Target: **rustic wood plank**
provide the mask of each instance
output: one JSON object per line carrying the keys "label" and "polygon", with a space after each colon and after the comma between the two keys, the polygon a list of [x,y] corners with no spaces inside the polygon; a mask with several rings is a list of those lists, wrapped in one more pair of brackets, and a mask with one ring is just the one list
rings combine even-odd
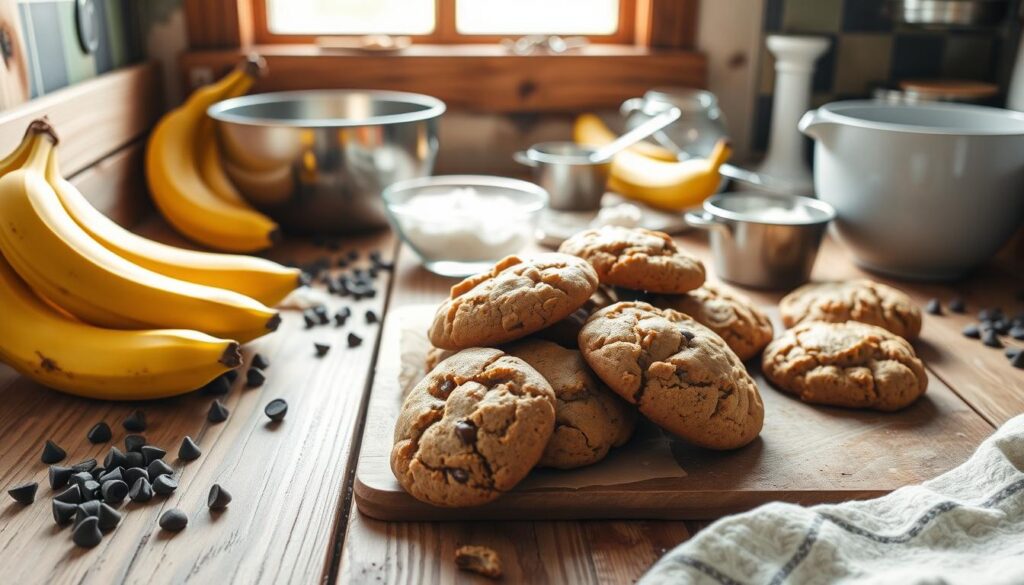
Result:
{"label": "rustic wood plank", "polygon": [[59,90],[0,113],[0,153],[9,152],[20,142],[30,121],[47,115],[61,138],[62,172],[72,175],[127,145],[149,131],[163,111],[163,105],[159,67],[155,62],[148,62],[115,71]]}
{"label": "rustic wood plank", "polygon": [[137,223],[153,210],[149,200],[144,172],[145,139],[139,139],[70,177],[69,181],[75,185],[96,208],[122,225],[131,226]]}
{"label": "rustic wood plank", "polygon": [[[3,582],[22,583],[220,582],[259,583],[321,581],[330,565],[336,532],[344,527],[343,507],[355,428],[376,343],[378,326],[364,323],[364,310],[382,311],[389,274],[383,271],[377,283],[382,293],[363,301],[333,298],[332,307],[348,304],[354,315],[343,329],[330,325],[307,332],[297,311],[286,311],[280,330],[245,347],[247,361],[256,350],[270,358],[266,385],[257,389],[242,389],[243,376],[224,400],[232,414],[224,424],[207,423],[205,413],[213,398],[196,394],[140,404],[84,400],[43,389],[0,365],[0,491],[0,564],[4,569]],[[58,530],[51,517],[46,468],[38,459],[44,439],[51,438],[67,449],[70,463],[89,457],[103,458],[108,445],[91,446],[84,436],[93,423],[105,419],[114,430],[114,443],[119,445],[126,433],[119,423],[135,407],[142,407],[151,423],[144,435],[169,451],[168,461],[181,472],[178,492],[143,505],[126,504],[124,522],[93,550],[78,549],[70,542],[70,529]],[[343,241],[343,252],[356,249],[364,266],[369,251],[380,249],[389,257],[395,241],[389,231]],[[157,527],[158,516],[169,507],[180,507],[191,519],[185,532],[172,536]],[[328,252],[299,242],[290,242],[272,252],[276,258],[307,262]],[[11,486],[30,480],[42,484],[35,504],[24,508],[4,495]],[[212,515],[204,502],[211,484],[222,483],[235,497],[229,509]],[[195,438],[205,453],[199,460],[187,463],[176,461],[177,447],[185,434]],[[267,401],[280,397],[289,401],[288,417],[278,425],[269,424],[262,410]],[[173,243],[181,242],[160,223],[147,225],[143,232]],[[312,341],[323,339],[334,344],[326,358],[315,359]],[[349,350],[343,341],[350,330],[364,337],[363,345]]]}
{"label": "rustic wood plank", "polygon": [[245,47],[253,42],[253,0],[185,0],[184,6],[189,44],[191,49],[224,49]]}
{"label": "rustic wood plank", "polygon": [[638,44],[645,44],[655,48],[678,49],[693,49],[696,44],[699,4],[699,0],[640,0],[638,8],[637,31]]}
{"label": "rustic wood plank", "polygon": [[[508,54],[499,46],[415,46],[399,55],[369,55],[361,53],[324,52],[315,47],[300,45],[262,45],[254,48],[268,60],[268,75],[257,81],[254,92],[335,88],[367,88],[400,90],[429,94],[444,100],[450,107],[493,112],[535,111],[581,111],[604,108],[617,108],[623,100],[640,95],[651,87],[665,85],[705,87],[707,74],[706,59],[699,53],[684,51],[652,51],[645,48],[618,46],[592,46],[578,54],[517,56]],[[235,64],[242,55],[239,51],[186,52],[181,61],[186,80],[194,68],[208,67],[215,74]]]}

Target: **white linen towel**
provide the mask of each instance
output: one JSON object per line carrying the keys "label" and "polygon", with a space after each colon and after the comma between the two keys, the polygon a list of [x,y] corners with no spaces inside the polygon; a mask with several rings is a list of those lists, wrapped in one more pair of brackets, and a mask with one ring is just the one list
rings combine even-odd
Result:
{"label": "white linen towel", "polygon": [[767,504],[746,513],[723,518],[664,556],[639,580],[641,585],[709,584],[718,585],[832,583],[886,585],[1017,585],[1024,584],[1024,414],[1009,420],[977,449],[966,463],[924,484],[905,487],[877,499],[807,507],[781,503]]}

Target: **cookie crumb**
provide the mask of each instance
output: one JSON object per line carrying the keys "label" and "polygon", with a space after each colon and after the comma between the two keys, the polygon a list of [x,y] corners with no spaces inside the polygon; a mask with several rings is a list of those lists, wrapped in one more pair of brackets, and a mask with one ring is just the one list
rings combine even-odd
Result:
{"label": "cookie crumb", "polygon": [[476,573],[494,579],[499,578],[502,574],[501,560],[496,551],[488,547],[473,545],[465,545],[455,550],[455,561],[459,569]]}

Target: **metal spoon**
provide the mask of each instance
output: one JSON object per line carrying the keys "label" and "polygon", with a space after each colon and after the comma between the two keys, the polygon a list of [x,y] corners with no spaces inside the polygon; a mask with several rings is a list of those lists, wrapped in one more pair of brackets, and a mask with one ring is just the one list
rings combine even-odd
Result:
{"label": "metal spoon", "polygon": [[589,157],[590,162],[599,163],[609,160],[616,154],[637,143],[679,119],[682,112],[677,108],[671,108],[655,116],[620,136],[610,143],[592,152]]}

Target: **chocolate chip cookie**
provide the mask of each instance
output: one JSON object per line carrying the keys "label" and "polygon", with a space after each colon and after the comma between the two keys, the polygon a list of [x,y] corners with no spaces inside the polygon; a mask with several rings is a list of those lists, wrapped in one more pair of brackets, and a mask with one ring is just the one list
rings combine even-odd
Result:
{"label": "chocolate chip cookie", "polygon": [[866,279],[808,284],[793,291],[780,301],[780,312],[786,328],[808,321],[820,321],[837,323],[851,320],[878,326],[907,339],[913,339],[919,335],[921,327],[921,311],[906,294],[892,287]]}
{"label": "chocolate chip cookie", "polygon": [[740,359],[745,361],[757,355],[773,339],[773,329],[769,318],[746,297],[721,285],[706,283],[701,287],[682,295],[658,295],[651,300],[651,304],[660,308],[672,309],[688,315],[723,338]]}
{"label": "chocolate chip cookie", "polygon": [[525,258],[510,256],[498,262],[491,271],[470,277],[452,287],[450,298],[439,307],[429,331],[430,341],[435,347],[454,350],[498,345],[519,339],[555,323],[577,310],[591,297],[598,285],[597,275],[589,264],[574,256],[548,252]]}
{"label": "chocolate chip cookie", "polygon": [[857,408],[870,408],[885,411],[898,410],[912,403],[926,391],[927,375],[909,342],[883,328],[853,321],[842,323],[809,322],[800,324],[787,331],[769,345],[763,356],[763,370],[766,377],[780,389],[798,396],[805,402]]}
{"label": "chocolate chip cookie", "polygon": [[518,357],[538,371],[552,386],[556,398],[555,417],[555,429],[540,461],[540,466],[568,469],[592,464],[604,458],[612,447],[619,446],[629,440],[635,427],[636,411],[594,377],[578,351],[567,349],[549,341],[531,339],[519,341],[505,348],[508,354]]}
{"label": "chocolate chip cookie", "polygon": [[657,293],[679,294],[698,288],[705,281],[705,268],[699,260],[679,250],[672,238],[664,233],[638,228],[627,228],[619,226],[606,226],[599,229],[587,230],[570,237],[559,248],[560,252],[577,256],[586,260],[594,267],[602,284]]}
{"label": "chocolate chip cookie", "polygon": [[496,349],[472,348],[451,356],[426,376],[407,396],[397,420],[390,465],[401,486],[416,499],[438,506],[459,507],[479,505],[493,500],[516,485],[539,461],[553,432],[555,419],[555,396],[550,384],[534,369],[521,360]]}
{"label": "chocolate chip cookie", "polygon": [[614,391],[629,402],[638,406],[640,413],[665,429],[695,444],[714,449],[730,449],[746,445],[759,434],[763,424],[764,410],[757,386],[737,356],[717,334],[686,315],[670,309],[659,309],[644,302],[620,302],[595,313],[581,331],[579,340],[582,354],[595,373]]}

